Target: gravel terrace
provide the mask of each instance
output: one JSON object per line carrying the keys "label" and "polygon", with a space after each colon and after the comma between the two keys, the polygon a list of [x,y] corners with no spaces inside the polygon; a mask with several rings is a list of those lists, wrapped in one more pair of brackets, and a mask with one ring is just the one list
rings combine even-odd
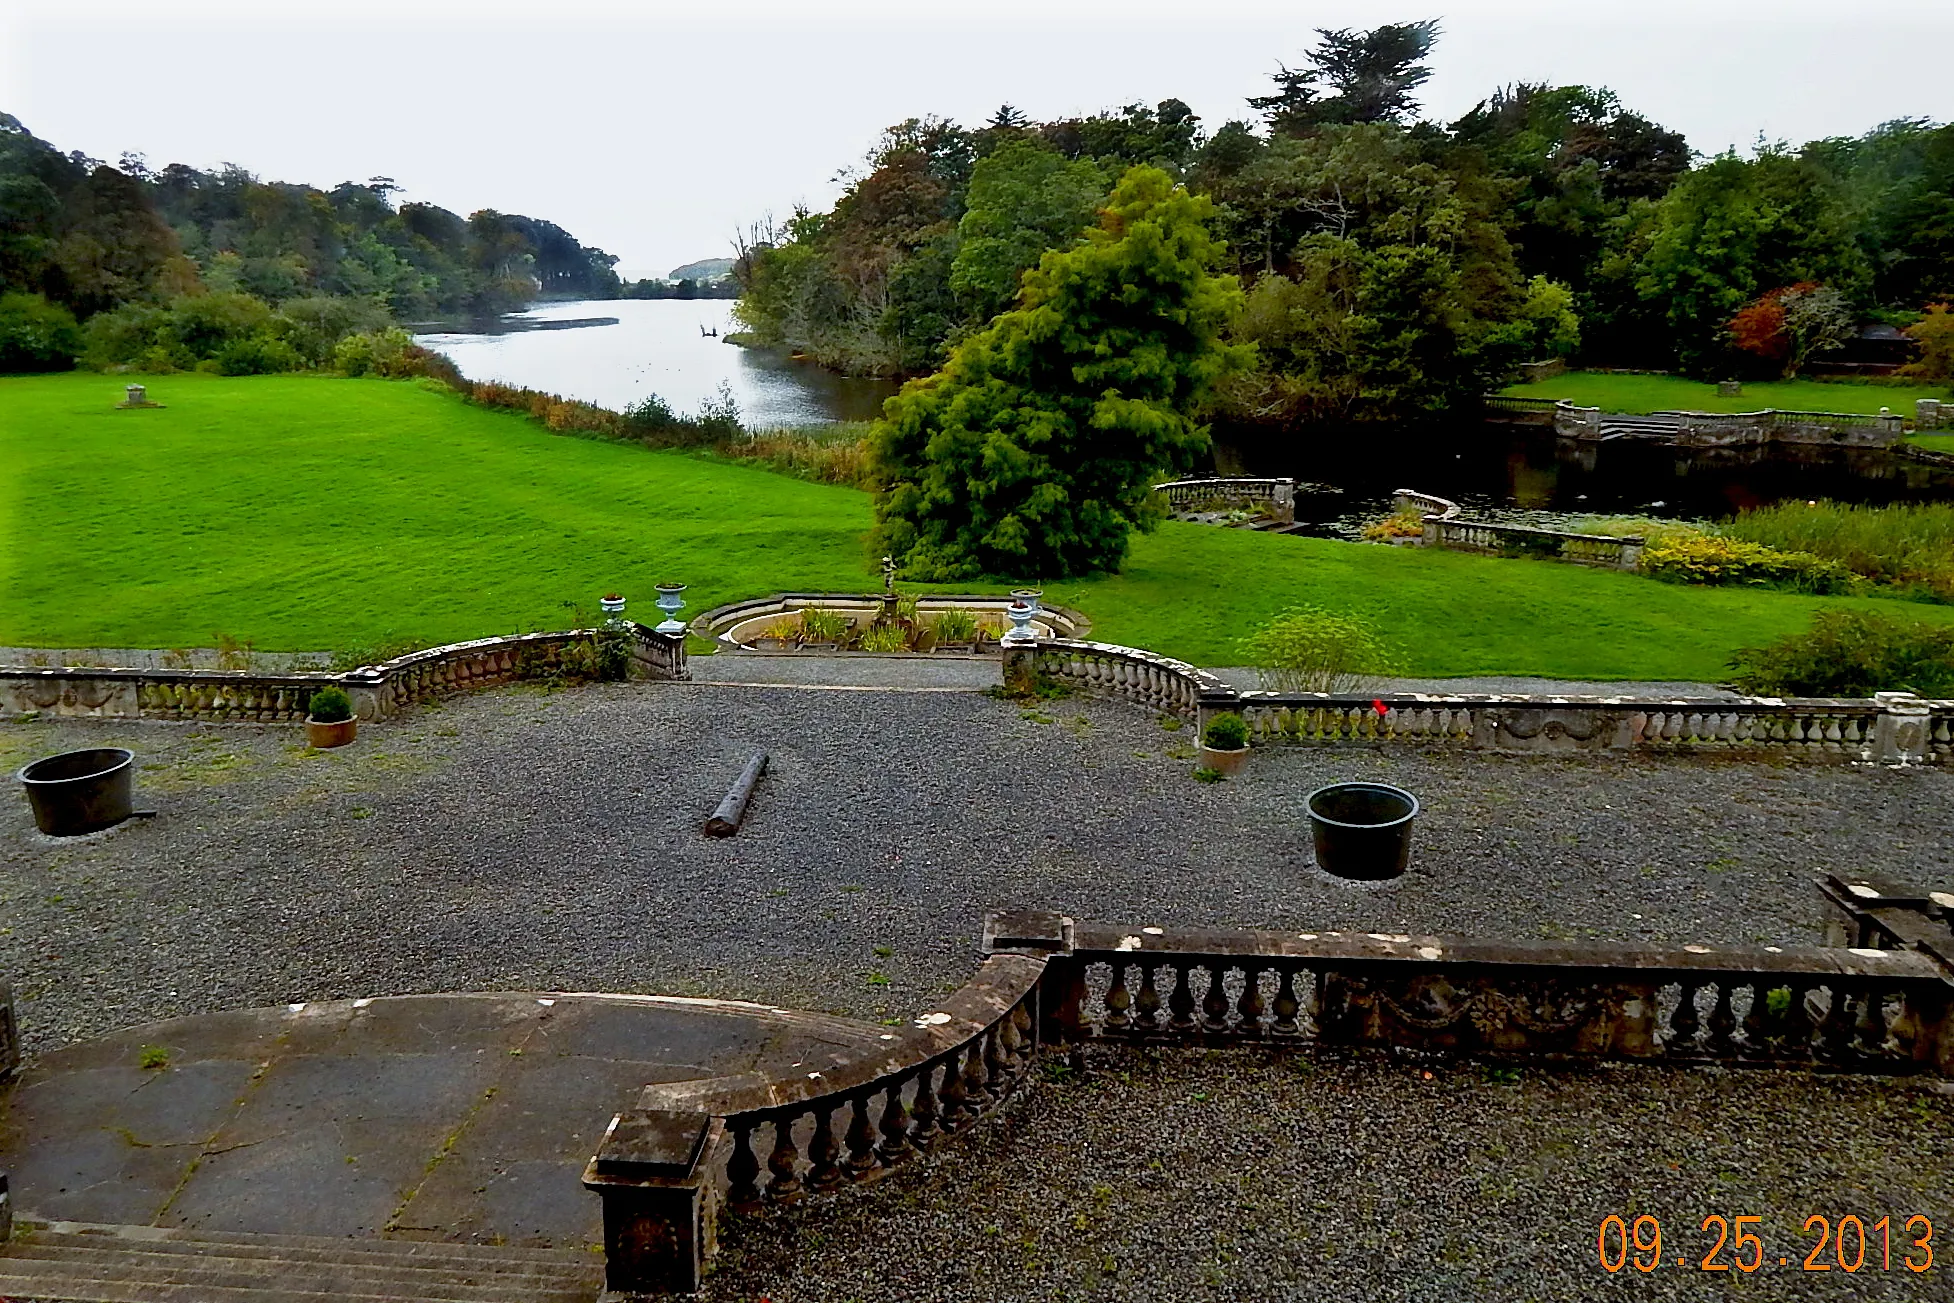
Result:
{"label": "gravel terrace", "polygon": [[[1815,943],[1826,921],[1812,879],[1854,866],[1947,889],[1954,775],[1918,770],[1450,755],[1401,749],[1289,748],[1259,753],[1243,778],[1209,787],[1190,780],[1192,737],[1126,705],[1071,698],[1027,708],[969,691],[826,690],[698,684],[505,691],[458,699],[375,728],[342,752],[307,752],[295,729],[42,722],[0,726],[7,766],[70,747],[119,744],[139,752],[138,802],[162,814],[73,842],[42,838],[17,795],[0,812],[0,969],[13,979],[30,1051],[166,1015],[296,1001],[468,989],[620,990],[744,998],[882,1020],[906,1017],[967,978],[983,911],[1024,904],[1112,921],[1461,933],[1487,937],[1726,943]],[[1605,1276],[1593,1263],[1594,1225],[1606,1211],[1655,1212],[1691,1247],[1704,1211],[1763,1215],[1774,1255],[1809,1214],[1927,1215],[1954,1227],[1949,1101],[1929,1083],[1657,1071],[1534,1074],[1509,1085],[1472,1066],[1300,1060],[1288,1067],[1190,1052],[1039,1086],[1009,1122],[980,1131],[952,1179],[793,1215],[824,1238],[791,1243],[767,1228],[735,1234],[714,1298],[1218,1298],[1460,1298],[1701,1297],[1703,1273]],[[1338,777],[1406,785],[1425,801],[1410,875],[1384,891],[1334,881],[1311,869],[1299,809],[1308,789]],[[1742,1278],[1752,1297],[1947,1297],[1934,1272]],[[698,826],[755,747],[774,756],[739,837],[714,842]]]}

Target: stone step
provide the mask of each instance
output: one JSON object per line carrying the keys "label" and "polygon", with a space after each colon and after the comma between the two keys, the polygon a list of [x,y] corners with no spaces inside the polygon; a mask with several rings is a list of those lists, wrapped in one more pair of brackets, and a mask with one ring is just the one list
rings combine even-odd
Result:
{"label": "stone step", "polygon": [[311,1303],[328,1299],[365,1303],[592,1303],[602,1288],[603,1263],[599,1255],[571,1250],[505,1249],[493,1246],[407,1241],[318,1239],[314,1237],[214,1235],[133,1227],[91,1227],[83,1230],[34,1227],[11,1243],[0,1260],[0,1296],[57,1299],[70,1303]]}
{"label": "stone step", "polygon": [[449,1260],[459,1263],[489,1261],[509,1268],[526,1263],[575,1271],[599,1256],[585,1249],[495,1245],[449,1241],[307,1236],[284,1234],[210,1231],[188,1228],[114,1225],[72,1222],[39,1222],[26,1224],[28,1245],[55,1244],[98,1247],[110,1242],[155,1252],[208,1253],[215,1250],[228,1257],[276,1257],[296,1261],[336,1261],[371,1260],[382,1262]]}

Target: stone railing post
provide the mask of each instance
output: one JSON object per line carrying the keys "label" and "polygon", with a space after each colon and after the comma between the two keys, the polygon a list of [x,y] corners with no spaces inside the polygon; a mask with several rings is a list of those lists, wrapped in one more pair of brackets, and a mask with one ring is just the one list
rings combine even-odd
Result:
{"label": "stone railing post", "polygon": [[1196,731],[1197,739],[1205,734],[1207,726],[1215,716],[1225,713],[1241,713],[1243,702],[1241,693],[1234,688],[1224,685],[1217,687],[1202,688],[1196,695]]}
{"label": "stone railing post", "polygon": [[1008,694],[1019,696],[1029,696],[1035,693],[1037,686],[1039,647],[1034,643],[1008,645],[1000,644],[1003,687]]}
{"label": "stone railing post", "polygon": [[1646,543],[1645,538],[1623,538],[1614,567],[1626,571],[1637,571]]}
{"label": "stone railing post", "polygon": [[1275,479],[1271,499],[1276,518],[1285,523],[1295,523],[1295,480],[1287,478]]}
{"label": "stone railing post", "polygon": [[1941,400],[1928,398],[1916,399],[1916,429],[1922,431],[1937,429],[1941,422],[1943,405]]}
{"label": "stone railing post", "polygon": [[719,1120],[702,1113],[636,1109],[616,1115],[585,1171],[582,1183],[602,1199],[607,1291],[624,1295],[698,1292],[716,1235],[717,1191],[705,1161],[724,1132]]}
{"label": "stone railing post", "polygon": [[1878,692],[1874,697],[1882,709],[1875,728],[1873,760],[1887,764],[1917,764],[1926,761],[1929,743],[1930,704],[1914,694],[1905,692]]}
{"label": "stone railing post", "polygon": [[1055,912],[1031,910],[1011,910],[986,915],[981,945],[982,955],[1021,954],[1045,957],[1047,961],[1041,978],[1033,1026],[1036,1043],[1049,1046],[1077,1045],[1086,990],[1084,966],[1074,958],[1073,919]]}

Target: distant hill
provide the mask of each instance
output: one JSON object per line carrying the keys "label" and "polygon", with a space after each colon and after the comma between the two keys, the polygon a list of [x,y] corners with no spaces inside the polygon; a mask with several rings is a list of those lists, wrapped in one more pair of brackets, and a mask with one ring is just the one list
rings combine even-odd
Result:
{"label": "distant hill", "polygon": [[673,281],[688,279],[699,281],[719,279],[730,275],[735,261],[730,258],[710,258],[687,263],[668,272],[666,277]]}

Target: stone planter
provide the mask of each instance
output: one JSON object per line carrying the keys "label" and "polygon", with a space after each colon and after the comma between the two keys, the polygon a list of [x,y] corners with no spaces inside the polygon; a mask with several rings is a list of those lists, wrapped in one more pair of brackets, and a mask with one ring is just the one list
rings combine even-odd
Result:
{"label": "stone planter", "polygon": [[1210,769],[1227,776],[1233,776],[1240,773],[1251,750],[1247,747],[1235,749],[1216,749],[1201,743],[1198,750],[1202,767]]}
{"label": "stone planter", "polygon": [[308,745],[316,749],[327,749],[348,744],[355,740],[358,719],[349,718],[341,721],[322,722],[308,717],[305,723]]}
{"label": "stone planter", "polygon": [[1402,789],[1381,783],[1348,782],[1326,785],[1309,794],[1305,803],[1316,862],[1320,868],[1334,876],[1362,881],[1381,881],[1401,876],[1407,869],[1412,827],[1420,808],[1417,798]]}
{"label": "stone planter", "polygon": [[48,836],[73,836],[101,830],[126,820],[132,813],[132,752],[121,748],[95,748],[61,754],[28,764],[18,773],[39,830]]}

